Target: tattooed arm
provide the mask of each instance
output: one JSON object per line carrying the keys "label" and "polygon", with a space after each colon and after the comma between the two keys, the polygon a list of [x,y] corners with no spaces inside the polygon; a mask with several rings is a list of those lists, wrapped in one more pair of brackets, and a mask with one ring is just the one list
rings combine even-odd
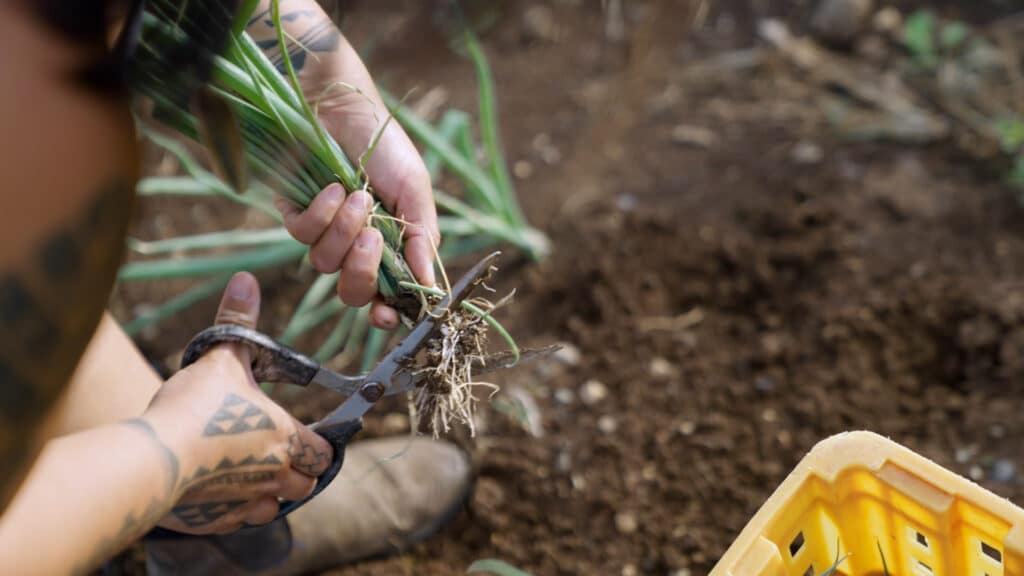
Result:
{"label": "tattooed arm", "polygon": [[[281,71],[285,71],[283,58],[289,57],[308,98],[315,102],[322,122],[351,158],[359,158],[387,118],[388,111],[358,55],[315,0],[280,0],[281,21],[288,38],[287,54],[281,54],[272,20],[269,0],[263,0],[247,29]],[[371,197],[364,192],[355,192],[346,198],[340,186],[331,186],[320,193],[308,209],[302,212],[286,201],[278,202],[288,229],[297,240],[311,245],[310,258],[315,268],[324,274],[341,270],[337,289],[340,297],[349,305],[358,306],[375,301],[370,320],[379,327],[392,328],[397,325],[397,313],[375,299],[377,270],[384,241],[376,230],[366,226]],[[413,272],[421,282],[431,286],[434,282],[432,241],[436,246],[440,238],[429,175],[415,147],[399,125],[391,121],[387,126],[366,166],[372,190],[390,212],[409,221],[405,234],[405,256]]]}
{"label": "tattooed arm", "polygon": [[[245,524],[261,524],[270,521],[278,511],[278,497],[297,500],[311,493],[316,478],[331,461],[331,448],[324,440],[294,420],[260,391],[249,370],[251,359],[245,346],[225,345],[210,351],[206,356],[165,383],[140,418],[64,436],[48,443],[23,487],[0,520],[0,565],[10,574],[86,573],[156,525],[197,534],[232,532]],[[253,276],[242,273],[231,279],[218,313],[218,321],[254,326],[259,308],[259,289]],[[45,542],[46,554],[39,554],[40,543]]]}

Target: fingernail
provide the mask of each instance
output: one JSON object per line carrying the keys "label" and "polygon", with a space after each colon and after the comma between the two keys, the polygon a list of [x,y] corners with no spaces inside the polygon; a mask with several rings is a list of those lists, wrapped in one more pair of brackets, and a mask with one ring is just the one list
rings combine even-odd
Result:
{"label": "fingernail", "polygon": [[335,206],[339,204],[343,201],[345,193],[343,187],[339,184],[335,183],[327,186],[321,193],[327,202]]}
{"label": "fingernail", "polygon": [[346,207],[350,208],[354,211],[361,211],[368,212],[372,204],[372,198],[369,194],[362,190],[358,190],[351,194],[346,201]]}
{"label": "fingernail", "polygon": [[240,274],[233,277],[226,288],[225,294],[230,299],[240,303],[245,303],[251,301],[254,295],[253,283],[249,281],[245,275]]}
{"label": "fingernail", "polygon": [[360,233],[357,239],[356,246],[361,250],[369,250],[376,247],[377,243],[381,241],[381,236],[372,232],[372,229],[368,229],[361,233]]}

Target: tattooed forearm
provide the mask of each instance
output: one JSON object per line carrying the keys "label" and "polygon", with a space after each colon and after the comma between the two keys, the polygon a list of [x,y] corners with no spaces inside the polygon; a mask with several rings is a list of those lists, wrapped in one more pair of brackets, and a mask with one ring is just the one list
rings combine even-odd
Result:
{"label": "tattooed forearm", "polygon": [[83,208],[72,220],[53,230],[45,240],[19,264],[0,271],[0,436],[0,507],[17,481],[15,471],[24,465],[31,433],[66,385],[102,314],[120,259],[131,208],[132,188],[128,178],[114,178],[97,190],[91,203]]}
{"label": "tattooed forearm", "polygon": [[[340,45],[341,37],[336,25],[320,9],[286,7],[282,7],[281,20],[286,32],[287,53],[297,74],[303,71],[309,59],[319,60],[319,55],[336,51]],[[249,21],[248,30],[273,63],[281,73],[285,73],[284,56],[281,52],[270,10],[266,9],[259,12]],[[294,2],[295,6],[306,4],[301,2]]]}
{"label": "tattooed forearm", "polygon": [[128,513],[123,521],[122,526],[115,535],[102,539],[97,545],[93,553],[86,562],[71,571],[76,575],[83,575],[91,574],[98,565],[114,556],[123,549],[132,541],[140,537],[157,523],[167,512],[169,504],[165,499],[153,499],[145,509],[137,515],[133,512]]}
{"label": "tattooed forearm", "polygon": [[256,430],[272,430],[277,429],[270,417],[254,403],[234,393],[228,393],[221,406],[207,423],[203,433],[204,436],[214,436],[239,434]]}
{"label": "tattooed forearm", "polygon": [[166,493],[168,497],[172,496],[177,488],[180,472],[180,465],[177,457],[171,449],[161,440],[156,432],[153,428],[147,421],[140,419],[135,419],[124,422],[125,425],[138,429],[148,436],[158,447],[164,460],[167,471],[166,478],[167,482]]}
{"label": "tattooed forearm", "polygon": [[131,511],[127,513],[120,528],[114,535],[104,538],[98,543],[86,562],[73,572],[77,574],[87,574],[99,564],[115,555],[132,541],[140,537],[157,523],[167,512],[173,502],[179,481],[180,471],[179,460],[172,450],[162,441],[157,433],[147,421],[140,419],[124,421],[124,425],[138,430],[153,442],[160,452],[165,468],[165,490],[163,495],[152,499],[146,507],[140,512]]}
{"label": "tattooed forearm", "polygon": [[327,459],[327,454],[321,451],[316,450],[314,446],[304,442],[297,432],[289,436],[289,455],[291,459],[291,463],[294,468],[308,475],[313,476],[317,475],[322,469],[323,465]]}

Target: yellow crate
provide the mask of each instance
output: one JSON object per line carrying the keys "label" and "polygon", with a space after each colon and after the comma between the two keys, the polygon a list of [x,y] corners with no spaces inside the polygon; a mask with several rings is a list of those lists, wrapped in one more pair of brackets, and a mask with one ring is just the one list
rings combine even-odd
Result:
{"label": "yellow crate", "polygon": [[884,559],[891,576],[1024,576],[1024,511],[1008,501],[885,438],[869,432],[851,432],[834,436],[817,444],[760,509],[714,568],[711,576],[818,576],[832,566],[837,556],[849,555],[835,573],[847,576],[882,576]]}

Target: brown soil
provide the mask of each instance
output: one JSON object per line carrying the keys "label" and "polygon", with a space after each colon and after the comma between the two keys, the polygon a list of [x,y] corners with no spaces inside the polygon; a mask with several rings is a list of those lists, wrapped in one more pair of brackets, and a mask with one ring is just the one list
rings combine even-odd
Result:
{"label": "brown soil", "polygon": [[[478,470],[476,491],[464,514],[444,532],[404,556],[338,570],[335,574],[455,574],[479,558],[498,557],[537,574],[704,574],[783,477],[814,443],[836,432],[858,428],[877,431],[965,475],[1010,498],[1024,498],[1024,487],[1006,464],[1024,465],[1024,389],[1024,211],[999,177],[974,169],[949,145],[918,148],[843,142],[832,134],[799,77],[770,57],[751,67],[694,77],[690,64],[749,42],[739,37],[750,15],[718,7],[701,32],[683,32],[690,2],[636,3],[627,41],[607,42],[598,3],[552,2],[559,29],[557,40],[534,39],[523,22],[528,1],[509,6],[485,38],[495,68],[509,160],[530,162],[534,174],[516,182],[528,214],[552,235],[556,253],[540,266],[506,262],[501,283],[521,289],[508,325],[524,344],[570,343],[580,351],[578,363],[542,362],[503,375],[504,396],[528,394],[537,404],[544,435],[532,435],[515,419],[485,408],[482,434],[465,444]],[[372,59],[376,72],[395,88],[445,86],[454,105],[474,109],[470,68],[429,31],[380,41]],[[428,16],[368,5],[347,23],[358,46],[371,19],[407,32]],[[159,359],[175,351],[202,322],[198,316],[143,342]],[[674,143],[672,129],[681,124],[706,128],[713,136],[701,145]],[[322,410],[323,397],[291,402],[297,415],[310,418]],[[271,298],[293,298],[295,281],[285,275],[271,285]],[[800,162],[792,151],[810,145],[821,148],[821,160]],[[386,408],[370,417],[368,433],[383,433]],[[608,390],[607,398],[583,402],[596,380]]]}

